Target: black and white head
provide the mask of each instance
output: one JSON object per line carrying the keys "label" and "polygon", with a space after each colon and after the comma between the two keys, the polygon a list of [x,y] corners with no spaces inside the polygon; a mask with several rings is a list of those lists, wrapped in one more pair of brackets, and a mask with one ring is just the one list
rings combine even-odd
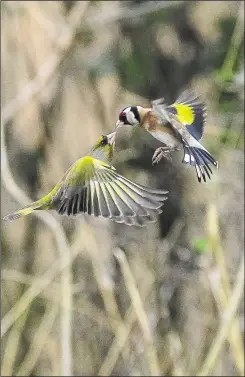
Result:
{"label": "black and white head", "polygon": [[119,117],[117,122],[116,123],[116,128],[121,127],[125,125],[132,125],[130,126],[139,125],[140,123],[140,118],[141,106],[132,106],[124,108],[119,114]]}

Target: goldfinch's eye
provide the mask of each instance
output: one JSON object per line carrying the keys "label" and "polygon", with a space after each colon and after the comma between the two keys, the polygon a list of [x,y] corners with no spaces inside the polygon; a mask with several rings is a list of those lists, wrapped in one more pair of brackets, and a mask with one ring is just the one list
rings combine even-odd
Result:
{"label": "goldfinch's eye", "polygon": [[125,112],[122,111],[119,115],[119,120],[125,124],[128,124],[128,122]]}
{"label": "goldfinch's eye", "polygon": [[108,141],[106,136],[103,136],[102,140],[101,140],[100,144],[103,146],[108,144]]}

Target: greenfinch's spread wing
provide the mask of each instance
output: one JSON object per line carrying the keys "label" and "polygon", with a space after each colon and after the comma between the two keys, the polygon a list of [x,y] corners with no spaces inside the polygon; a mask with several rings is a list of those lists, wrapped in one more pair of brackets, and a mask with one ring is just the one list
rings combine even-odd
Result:
{"label": "greenfinch's spread wing", "polygon": [[137,215],[133,217],[115,217],[111,219],[118,223],[123,223],[127,225],[132,226],[142,227],[148,224],[148,223],[152,223],[156,221],[156,214],[158,214],[162,213],[162,210],[160,209],[156,210],[152,210],[148,209],[148,211],[149,215],[143,216],[139,216]]}
{"label": "greenfinch's spread wing", "polygon": [[134,183],[117,173],[115,168],[99,160],[86,156],[75,163],[69,170],[62,180],[60,185],[53,198],[53,206],[60,214],[75,215],[81,212],[96,216],[108,217],[114,220],[124,220],[125,217],[146,216],[145,221],[150,220],[147,216],[152,216],[152,212],[157,213],[162,205],[163,201],[167,199],[166,195],[167,191],[153,189]]}

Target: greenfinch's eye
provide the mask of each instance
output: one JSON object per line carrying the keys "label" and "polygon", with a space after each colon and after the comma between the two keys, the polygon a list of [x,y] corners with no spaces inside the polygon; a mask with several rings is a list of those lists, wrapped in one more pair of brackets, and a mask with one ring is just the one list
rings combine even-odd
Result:
{"label": "greenfinch's eye", "polygon": [[104,135],[100,143],[102,146],[107,145],[108,141],[107,142],[107,137],[105,136]]}

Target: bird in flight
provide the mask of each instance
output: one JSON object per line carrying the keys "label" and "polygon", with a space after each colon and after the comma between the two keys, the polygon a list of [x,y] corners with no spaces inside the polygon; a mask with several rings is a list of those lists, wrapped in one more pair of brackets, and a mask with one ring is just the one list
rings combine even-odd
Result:
{"label": "bird in flight", "polygon": [[54,210],[63,215],[73,216],[78,214],[83,213],[97,217],[102,217],[109,218],[115,222],[127,224],[127,225],[142,226],[155,221],[156,215],[162,212],[161,207],[167,198],[167,191],[149,188],[133,182],[117,173],[115,168],[110,163],[113,157],[115,142],[115,132],[110,134],[101,136],[92,148],[89,154],[79,159],[69,168],[61,179],[49,193],[40,199],[31,204],[26,206],[15,212],[4,217],[4,220],[11,221],[30,214],[34,211],[39,210]]}
{"label": "bird in flight", "polygon": [[164,157],[170,159],[170,153],[171,151],[184,149],[183,163],[195,166],[197,176],[199,183],[203,179],[206,183],[206,175],[211,179],[212,170],[209,165],[212,164],[218,168],[218,163],[210,153],[199,142],[202,136],[206,119],[206,105],[192,92],[186,91],[171,105],[166,105],[164,98],[152,101],[152,106],[148,108],[140,106],[129,106],[125,108],[120,112],[116,125],[116,129],[125,126],[123,125],[139,126],[145,129],[155,138],[162,142],[165,146],[156,149],[152,159],[153,165],[158,163]]}

